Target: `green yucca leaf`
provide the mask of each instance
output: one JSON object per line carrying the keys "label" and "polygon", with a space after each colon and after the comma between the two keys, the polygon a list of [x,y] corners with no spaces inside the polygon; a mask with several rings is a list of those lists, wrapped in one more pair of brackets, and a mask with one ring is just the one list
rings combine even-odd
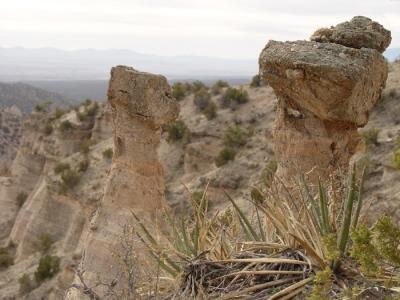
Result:
{"label": "green yucca leaf", "polygon": [[262,241],[266,241],[266,235],[263,229],[263,224],[261,220],[257,206],[255,206],[257,218],[257,222],[259,227],[260,236]]}
{"label": "green yucca leaf", "polygon": [[323,234],[325,235],[330,233],[331,232],[331,228],[329,218],[328,206],[326,192],[321,180],[318,181],[319,195],[320,209],[321,213],[322,221]]}
{"label": "green yucca leaf", "polygon": [[186,225],[183,219],[182,218],[181,226],[181,230],[186,251],[185,252],[185,253],[188,257],[191,254],[195,256],[197,256],[198,249],[193,248],[193,246],[190,241],[188,235],[186,228]]}
{"label": "green yucca leaf", "polygon": [[308,185],[305,180],[303,174],[301,177],[302,184],[305,191],[306,195],[308,199],[311,204],[312,210],[313,210],[313,214],[316,220],[316,225],[317,225],[320,232],[322,233],[322,219],[320,211],[318,206],[311,193]]}
{"label": "green yucca leaf", "polygon": [[176,248],[179,252],[186,253],[185,248],[185,246],[179,233],[177,229],[177,227],[175,223],[168,212],[166,210],[165,212],[166,218],[172,229],[173,233],[173,239],[172,244],[174,244]]}
{"label": "green yucca leaf", "polygon": [[363,193],[364,183],[366,175],[366,167],[363,168],[360,184],[357,199],[357,205],[354,217],[353,216],[352,226],[353,230],[356,229],[357,225],[358,225],[358,221],[363,203]]}
{"label": "green yucca leaf", "polygon": [[354,168],[350,175],[347,198],[346,197],[345,204],[343,220],[339,237],[338,247],[341,254],[342,255],[345,253],[346,247],[349,237],[350,228],[352,216],[352,212],[355,195],[356,191],[355,190],[355,170]]}
{"label": "green yucca leaf", "polygon": [[158,263],[162,269],[174,277],[177,277],[178,273],[176,272],[177,270],[179,272],[181,271],[179,267],[175,263],[175,266],[179,269],[177,269],[174,267],[173,267],[176,271],[174,271],[173,269],[164,263],[162,258],[158,255],[144,239],[139,233],[136,233],[139,238],[144,245],[148,248],[149,253]]}
{"label": "green yucca leaf", "polygon": [[243,224],[248,230],[251,235],[252,239],[256,241],[260,241],[260,240],[256,232],[247,218],[243,212],[238,206],[235,202],[225,190],[224,192],[225,194],[234,207],[237,212],[239,216],[239,219],[245,224]]}

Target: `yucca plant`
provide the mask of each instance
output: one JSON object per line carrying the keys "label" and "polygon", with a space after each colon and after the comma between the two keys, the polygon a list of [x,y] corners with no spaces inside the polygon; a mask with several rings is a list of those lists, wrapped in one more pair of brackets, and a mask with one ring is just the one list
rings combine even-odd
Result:
{"label": "yucca plant", "polygon": [[[320,180],[315,187],[311,187],[303,177],[295,187],[287,188],[277,177],[272,185],[265,190],[258,190],[250,209],[243,209],[229,194],[225,193],[232,207],[223,213],[210,214],[208,207],[207,186],[200,200],[192,200],[192,220],[175,218],[170,212],[165,212],[168,228],[159,241],[135,214],[140,229],[138,235],[160,266],[179,286],[174,298],[185,299],[195,298],[210,299],[238,299],[251,295],[252,299],[264,298],[273,299],[290,299],[306,291],[311,293],[311,286],[315,280],[316,288],[312,290],[311,299],[317,299],[318,295],[328,295],[331,290],[322,290],[327,286],[334,286],[338,291],[342,288],[339,283],[345,276],[362,276],[362,272],[352,266],[350,275],[347,274],[351,236],[356,237],[362,206],[363,185],[365,177],[365,169],[358,181],[354,168],[350,175],[344,192],[342,185],[334,180],[328,184]],[[378,283],[390,274],[395,282],[399,276],[393,269],[383,268],[385,275],[375,274],[367,278]],[[328,273],[331,283],[322,284],[321,278],[325,278]],[[379,238],[389,245],[387,237],[380,234]],[[393,239],[389,241],[392,246],[398,239]],[[358,243],[359,250],[365,245]],[[398,232],[388,225],[384,225],[391,228],[392,232]],[[361,243],[365,240],[358,238]],[[398,257],[391,253],[391,257]]]}

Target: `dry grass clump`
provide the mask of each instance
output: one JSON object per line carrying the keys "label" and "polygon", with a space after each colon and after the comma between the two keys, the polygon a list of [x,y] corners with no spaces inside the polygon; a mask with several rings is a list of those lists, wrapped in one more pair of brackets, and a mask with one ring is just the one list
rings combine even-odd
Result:
{"label": "dry grass clump", "polygon": [[[139,230],[137,234],[165,274],[159,278],[159,286],[168,299],[291,299],[295,297],[314,299],[343,299],[344,294],[369,295],[379,290],[380,295],[388,296],[395,295],[395,292],[383,286],[383,282],[390,282],[392,286],[400,283],[399,263],[400,229],[386,219],[380,219],[372,229],[359,224],[362,205],[362,190],[364,173],[358,181],[354,170],[350,175],[345,191],[333,183],[327,184],[320,183],[315,187],[309,186],[303,178],[296,188],[289,190],[276,178],[274,184],[259,193],[257,200],[252,202],[252,209],[247,214],[227,193],[226,195],[232,207],[223,213],[210,214],[208,210],[207,187],[200,200],[192,200],[193,210],[189,219],[175,218],[169,211],[164,214],[169,226],[164,233],[156,232],[149,228],[135,215]],[[374,261],[378,267],[378,272],[366,272],[363,255],[370,255],[363,250],[366,244],[375,247],[380,254]],[[368,240],[362,232],[363,228],[371,230],[373,239]]]}

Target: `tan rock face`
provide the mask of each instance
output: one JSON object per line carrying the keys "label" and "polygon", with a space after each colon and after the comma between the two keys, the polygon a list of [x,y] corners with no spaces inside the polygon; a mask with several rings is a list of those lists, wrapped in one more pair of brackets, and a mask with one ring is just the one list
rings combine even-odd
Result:
{"label": "tan rock face", "polygon": [[349,22],[344,22],[337,25],[335,27],[319,29],[309,38],[313,41],[322,42],[327,43],[325,42],[340,44],[348,47],[360,49],[363,48],[368,48],[375,49],[382,53],[383,53],[390,44],[391,40],[391,33],[378,23],[366,17],[360,16],[356,16]]}
{"label": "tan rock face", "polygon": [[334,171],[346,171],[351,157],[354,153],[359,141],[357,128],[362,127],[367,123],[369,113],[380,97],[386,81],[388,70],[386,61],[378,51],[383,51],[390,42],[390,33],[380,25],[364,17],[354,17],[351,22],[346,22],[325,31],[316,32],[311,39],[321,42],[310,41],[280,42],[270,41],[260,55],[260,74],[274,90],[279,100],[275,129],[275,152],[280,165],[278,175],[287,178],[313,171],[314,176],[327,176]]}
{"label": "tan rock face", "polygon": [[[85,271],[85,282],[90,286],[100,281],[109,283],[123,273],[115,252],[123,229],[123,225],[132,220],[131,210],[139,214],[143,218],[154,218],[165,205],[164,190],[165,190],[163,169],[158,159],[157,151],[161,137],[160,127],[176,118],[179,112],[179,106],[171,94],[170,88],[165,78],[161,76],[140,72],[128,67],[119,66],[112,69],[108,95],[113,117],[114,155],[110,173],[106,186],[105,193],[96,217],[92,222],[92,231],[88,234],[82,266]],[[79,299],[77,290],[70,290],[68,294],[69,299]],[[99,288],[97,292],[104,295],[105,291]],[[117,284],[123,285],[122,280]],[[121,288],[116,286],[117,290]]]}

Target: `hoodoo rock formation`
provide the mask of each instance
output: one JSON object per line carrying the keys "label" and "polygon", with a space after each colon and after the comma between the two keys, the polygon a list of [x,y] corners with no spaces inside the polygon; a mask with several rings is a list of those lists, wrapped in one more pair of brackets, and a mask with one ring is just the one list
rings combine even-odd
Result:
{"label": "hoodoo rock formation", "polygon": [[[120,278],[123,273],[121,265],[114,253],[117,248],[124,225],[132,221],[132,210],[143,218],[155,218],[157,214],[165,205],[164,192],[165,188],[162,164],[159,161],[157,151],[161,137],[161,126],[173,120],[178,116],[179,110],[178,104],[172,96],[170,88],[165,77],[137,71],[129,67],[119,66],[112,69],[108,93],[108,100],[111,106],[113,121],[114,149],[114,156],[103,199],[95,217],[92,221],[91,228],[85,241],[85,251],[81,264],[84,274],[84,280],[87,285],[92,286],[100,282],[110,283]],[[67,299],[80,299],[77,289],[71,289],[68,294]],[[106,292],[99,287],[96,291],[101,297]],[[117,281],[115,288],[119,290],[118,284],[123,284]]]}
{"label": "hoodoo rock formation", "polygon": [[369,113],[381,96],[388,74],[387,62],[381,54],[391,42],[390,32],[377,23],[365,17],[356,17],[349,21],[328,29],[321,29],[314,33],[310,41],[279,42],[271,40],[262,51],[259,60],[261,77],[274,89],[278,99],[278,107],[274,133],[275,143],[275,153],[279,163],[278,176],[287,180],[299,174],[309,174],[312,181],[320,176],[325,177],[338,170],[347,171],[350,158],[355,152],[360,140],[356,129],[367,124]]}

